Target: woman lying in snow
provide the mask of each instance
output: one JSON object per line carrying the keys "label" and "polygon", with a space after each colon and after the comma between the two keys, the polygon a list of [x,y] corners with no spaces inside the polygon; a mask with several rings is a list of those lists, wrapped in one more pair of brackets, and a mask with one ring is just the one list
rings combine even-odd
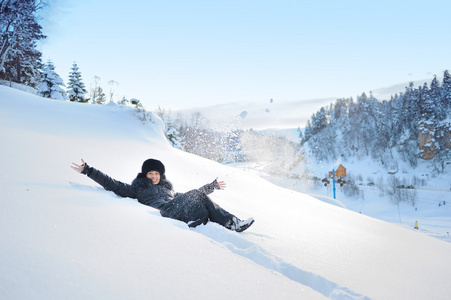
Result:
{"label": "woman lying in snow", "polygon": [[201,224],[205,224],[209,221],[215,222],[231,230],[242,232],[251,226],[255,220],[253,218],[243,221],[239,219],[222,208],[212,201],[207,195],[212,193],[216,189],[223,190],[226,186],[224,181],[219,182],[216,180],[196,190],[192,190],[186,193],[175,193],[172,184],[165,178],[165,168],[161,161],[153,159],[148,159],[143,163],[141,171],[133,181],[131,185],[120,182],[110,177],[98,170],[89,166],[82,158],[82,164],[80,165],[73,163],[72,168],[79,173],[86,175],[95,181],[109,191],[112,191],[119,196],[133,198],[137,199],[140,203],[150,206],[159,210],[162,216],[182,221],[188,224],[189,227],[195,227]]}

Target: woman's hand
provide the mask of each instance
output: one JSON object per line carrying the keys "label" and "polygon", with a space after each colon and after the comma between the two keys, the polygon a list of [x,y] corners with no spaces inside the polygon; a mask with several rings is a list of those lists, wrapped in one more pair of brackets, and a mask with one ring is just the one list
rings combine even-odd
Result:
{"label": "woman's hand", "polygon": [[77,163],[71,163],[74,165],[70,167],[73,168],[76,172],[80,173],[82,172],[84,168],[86,163],[85,162],[82,158],[81,160],[82,164],[81,165],[75,164]]}
{"label": "woman's hand", "polygon": [[220,188],[220,190],[224,190],[226,187],[226,183],[223,181],[218,182],[217,180],[219,179],[217,177],[216,180],[217,181]]}

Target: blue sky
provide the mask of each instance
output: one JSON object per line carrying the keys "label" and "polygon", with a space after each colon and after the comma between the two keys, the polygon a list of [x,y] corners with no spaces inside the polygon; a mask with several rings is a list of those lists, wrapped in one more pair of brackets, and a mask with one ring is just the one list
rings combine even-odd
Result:
{"label": "blue sky", "polygon": [[66,83],[73,61],[77,62],[85,84],[88,88],[92,85],[94,76],[98,76],[105,91],[109,91],[108,81],[114,80],[120,84],[115,87],[115,98],[138,98],[150,109],[161,107],[173,110],[233,102],[246,102],[275,101],[286,102],[331,97],[351,97],[380,88],[425,79],[429,84],[435,74],[442,78],[443,70],[450,69],[451,30],[451,2],[442,0],[431,2],[411,0],[346,1],[224,0],[162,0],[158,1],[120,0],[51,0],[43,21],[44,31],[49,37],[41,44],[44,61],[52,59],[58,73]]}

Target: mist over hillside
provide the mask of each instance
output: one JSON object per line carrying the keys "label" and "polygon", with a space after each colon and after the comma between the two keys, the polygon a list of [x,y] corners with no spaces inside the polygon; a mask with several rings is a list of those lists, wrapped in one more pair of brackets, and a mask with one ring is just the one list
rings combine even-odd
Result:
{"label": "mist over hillside", "polygon": [[[238,129],[253,129],[257,130],[278,129],[291,129],[304,128],[311,117],[316,112],[322,107],[331,105],[340,98],[356,97],[364,91],[356,91],[356,95],[346,95],[324,98],[293,100],[295,99],[279,99],[271,96],[258,102],[236,102],[231,99],[229,103],[225,103],[202,107],[193,107],[189,109],[171,111],[173,119],[179,114],[183,115],[186,119],[195,113],[201,113],[209,122],[212,129],[220,131]],[[386,87],[380,87],[370,91],[365,91],[368,95],[371,92],[373,96],[380,100],[390,100],[393,95],[403,92],[410,82],[405,82]],[[430,82],[430,78],[413,81],[414,86],[422,85],[426,82]],[[170,107],[163,108],[170,110]]]}

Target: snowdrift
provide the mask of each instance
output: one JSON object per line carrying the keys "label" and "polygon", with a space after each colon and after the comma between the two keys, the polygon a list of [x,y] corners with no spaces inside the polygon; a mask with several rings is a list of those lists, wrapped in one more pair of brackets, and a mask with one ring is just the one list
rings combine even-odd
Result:
{"label": "snowdrift", "polygon": [[[1,196],[0,237],[0,297],[4,299],[228,299],[238,298],[271,299],[449,299],[449,279],[451,275],[451,244],[429,237],[424,234],[371,218],[322,202],[307,195],[281,188],[251,173],[218,164],[171,148],[162,133],[163,123],[155,116],[150,114],[138,120],[135,109],[114,105],[91,105],[48,100],[0,85],[0,162],[3,169],[0,179]],[[71,163],[83,158],[91,165],[124,182],[131,182],[139,171],[143,161],[151,156],[165,162],[168,177],[179,192],[187,191],[219,178],[227,182],[227,189],[211,194],[214,201],[241,218],[255,217],[256,223],[244,233],[231,232],[212,222],[190,230],[184,223],[160,217],[158,211],[140,204],[134,199],[120,198],[102,189],[87,177],[78,174],[70,168]]]}

